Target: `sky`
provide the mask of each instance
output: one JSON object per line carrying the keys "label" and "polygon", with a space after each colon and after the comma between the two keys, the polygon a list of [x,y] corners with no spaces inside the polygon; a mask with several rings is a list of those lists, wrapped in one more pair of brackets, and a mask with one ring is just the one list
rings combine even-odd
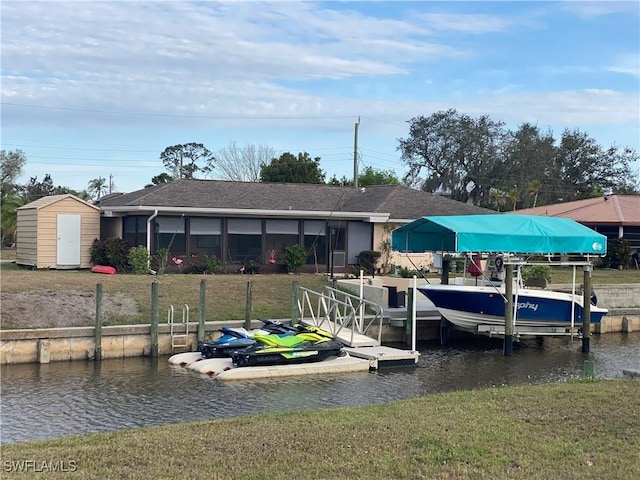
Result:
{"label": "sky", "polygon": [[278,154],[305,152],[321,158],[320,166],[328,178],[354,175],[355,125],[358,121],[358,167],[394,171],[400,178],[407,170],[397,149],[399,139],[408,137],[408,120],[451,108],[476,118],[484,114],[514,130],[527,121],[559,137],[565,129],[580,129],[606,148],[614,144],[640,151],[640,2],[530,1],[406,1],[259,2],[255,1],[22,1],[2,0],[1,5],[1,146],[5,151],[22,150],[28,159],[18,183],[50,174],[54,184],[84,191],[91,180],[101,177],[112,181],[112,191],[127,192],[145,187],[154,176],[166,171],[159,157],[166,147],[196,141],[215,153],[232,143],[270,146]]}

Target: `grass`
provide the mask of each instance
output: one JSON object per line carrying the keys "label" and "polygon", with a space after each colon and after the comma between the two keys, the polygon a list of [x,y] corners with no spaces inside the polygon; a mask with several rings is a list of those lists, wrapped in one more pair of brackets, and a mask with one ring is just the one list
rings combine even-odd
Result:
{"label": "grass", "polygon": [[[506,387],[447,393],[371,406],[263,415],[121,431],[45,441],[2,445],[2,464],[4,468],[19,460],[73,462],[77,469],[73,478],[130,479],[167,478],[213,479],[310,479],[544,479],[640,479],[640,404],[638,400],[639,382],[617,379]],[[61,478],[66,474],[49,474],[46,478]]]}
{"label": "grass", "polygon": [[99,275],[86,271],[34,270],[19,268],[12,264],[3,264],[1,268],[0,285],[1,292],[33,292],[53,290],[95,293],[97,283],[103,284],[103,294],[125,294],[133,298],[140,308],[137,316],[122,318],[110,317],[109,324],[149,323],[151,312],[151,284],[156,279],[158,283],[160,317],[165,317],[169,305],[174,305],[176,314],[181,316],[183,305],[187,304],[190,308],[190,321],[197,321],[199,315],[200,293],[200,283],[204,279],[206,287],[205,320],[210,321],[244,320],[245,316],[248,281],[252,282],[252,318],[291,318],[291,296],[294,279],[302,286],[319,292],[327,283],[327,276],[310,274],[294,275],[278,274],[240,275],[236,274],[214,275],[198,275],[176,274],[156,276],[141,276],[129,274]]}
{"label": "grass", "polygon": [[[98,275],[87,271],[31,270],[18,267],[13,263],[1,263],[0,290],[7,293],[24,292],[70,291],[94,294],[98,283],[102,283],[104,294],[123,294],[132,298],[138,304],[138,312],[128,316],[109,315],[106,325],[149,323],[151,312],[151,285],[154,280],[158,281],[159,301],[159,310],[161,318],[165,316],[169,305],[174,305],[176,315],[180,316],[184,305],[190,305],[190,320],[195,321],[199,318],[200,282],[204,279],[206,286],[205,320],[210,321],[244,320],[246,308],[247,282],[252,281],[252,307],[251,318],[289,318],[291,314],[291,294],[293,281],[297,280],[301,286],[318,291],[328,284],[326,276],[309,274],[293,275],[275,274],[241,275],[236,274],[216,275],[199,275],[173,274],[154,277],[128,274]],[[592,276],[592,285],[640,283],[640,270],[626,270],[594,269]],[[572,269],[557,267],[553,269],[551,289],[556,284],[571,283]],[[582,271],[578,271],[576,277],[579,284],[582,279]],[[4,259],[6,254],[16,251],[2,250]],[[29,328],[29,324],[22,327]]]}

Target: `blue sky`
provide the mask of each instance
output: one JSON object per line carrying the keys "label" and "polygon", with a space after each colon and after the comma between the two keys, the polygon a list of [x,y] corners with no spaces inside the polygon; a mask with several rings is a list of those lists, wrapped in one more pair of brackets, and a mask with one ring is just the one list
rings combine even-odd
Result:
{"label": "blue sky", "polygon": [[606,147],[615,144],[640,150],[640,2],[445,1],[279,2],[50,1],[32,2],[5,0],[1,2],[2,150],[23,150],[28,158],[21,182],[50,173],[55,184],[83,190],[91,179],[112,176],[116,191],[131,191],[149,184],[151,177],[165,171],[159,156],[167,146],[191,142],[202,143],[214,153],[232,143],[272,146],[277,153],[306,151],[319,158],[327,177],[353,174],[354,125],[360,117],[358,148],[360,166],[406,173],[396,146],[408,133],[407,120],[451,108],[473,116],[488,115],[514,129],[524,122],[534,123],[559,137],[565,128],[580,128]]}

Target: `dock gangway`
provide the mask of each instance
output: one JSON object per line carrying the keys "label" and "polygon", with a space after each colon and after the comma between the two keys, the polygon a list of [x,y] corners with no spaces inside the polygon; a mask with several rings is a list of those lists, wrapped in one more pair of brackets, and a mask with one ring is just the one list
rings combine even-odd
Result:
{"label": "dock gangway", "polygon": [[327,286],[322,292],[316,292],[299,286],[297,302],[298,321],[329,331],[344,344],[351,347],[371,347],[380,346],[382,331],[383,310],[380,305],[350,293]]}

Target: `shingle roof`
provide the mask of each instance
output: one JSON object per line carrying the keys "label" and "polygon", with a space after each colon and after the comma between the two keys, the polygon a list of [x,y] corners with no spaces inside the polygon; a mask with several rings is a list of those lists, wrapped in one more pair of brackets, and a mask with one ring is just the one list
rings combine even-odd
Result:
{"label": "shingle roof", "polygon": [[352,212],[385,213],[390,214],[390,219],[412,219],[426,215],[450,215],[496,213],[489,210],[402,186],[344,187],[320,184],[306,184],[243,182],[183,179],[151,187],[125,194],[103,197],[99,204],[103,209],[109,207],[169,207],[263,210],[329,212],[333,211]]}
{"label": "shingle roof", "polygon": [[91,207],[97,210],[100,208],[74,195],[70,194],[61,194],[59,195],[53,195],[42,197],[27,204],[23,206],[18,208],[18,210],[22,209],[24,210],[33,208],[38,209],[51,205],[64,199],[71,198],[81,203]]}
{"label": "shingle roof", "polygon": [[605,225],[640,226],[640,195],[613,195],[609,196],[593,198],[571,202],[548,205],[540,207],[518,210],[514,213],[569,218],[587,225]]}

